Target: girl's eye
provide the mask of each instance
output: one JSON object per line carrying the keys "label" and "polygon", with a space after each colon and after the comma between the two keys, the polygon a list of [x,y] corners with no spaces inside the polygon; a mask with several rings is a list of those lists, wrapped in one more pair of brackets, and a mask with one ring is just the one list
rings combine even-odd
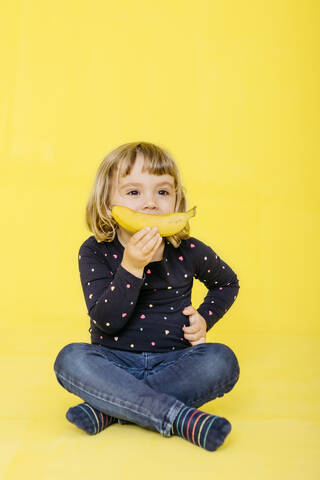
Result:
{"label": "girl's eye", "polygon": [[[159,192],[165,192],[167,196],[168,195],[170,194],[168,192],[164,190],[160,190]],[[138,192],[136,190],[128,192],[128,194],[132,193],[133,192]]]}

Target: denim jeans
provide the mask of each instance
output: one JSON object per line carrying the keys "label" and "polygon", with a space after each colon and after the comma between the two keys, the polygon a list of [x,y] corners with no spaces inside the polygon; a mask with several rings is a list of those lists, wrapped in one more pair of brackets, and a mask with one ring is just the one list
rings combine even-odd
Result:
{"label": "denim jeans", "polygon": [[227,346],[221,343],[207,343],[199,344],[182,349],[163,353],[123,351],[95,344],[78,342],[65,345],[58,354],[54,364],[54,369],[58,382],[68,391],[76,395],[95,408],[118,419],[119,423],[133,423],[158,432],[165,436],[171,436],[171,426],[181,408],[187,406],[196,408],[230,391],[238,380],[240,371],[238,361],[233,351]]}

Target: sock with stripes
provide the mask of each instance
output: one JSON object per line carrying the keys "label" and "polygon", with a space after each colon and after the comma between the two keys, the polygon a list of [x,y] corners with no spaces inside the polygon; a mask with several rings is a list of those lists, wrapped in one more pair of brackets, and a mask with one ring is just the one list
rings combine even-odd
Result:
{"label": "sock with stripes", "polygon": [[66,418],[72,423],[73,423],[78,427],[86,432],[91,435],[97,434],[108,426],[119,421],[117,418],[107,415],[91,406],[87,403],[83,403],[69,409],[66,414]]}
{"label": "sock with stripes", "polygon": [[171,431],[172,435],[177,435],[207,450],[212,451],[216,450],[223,443],[225,438],[231,432],[231,425],[229,421],[222,417],[212,415],[192,407],[185,406],[180,410],[172,424]]}

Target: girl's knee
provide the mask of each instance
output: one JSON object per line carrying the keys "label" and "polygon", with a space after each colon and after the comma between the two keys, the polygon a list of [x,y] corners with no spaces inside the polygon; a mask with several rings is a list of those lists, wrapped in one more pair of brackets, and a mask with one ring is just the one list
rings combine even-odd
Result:
{"label": "girl's knee", "polygon": [[235,382],[238,380],[240,372],[239,362],[235,354],[231,348],[224,344],[220,343],[206,343],[207,347],[209,357],[212,363],[212,367],[216,367],[218,364],[224,371],[226,376],[235,380]]}
{"label": "girl's knee", "polygon": [[54,371],[56,372],[68,369],[68,365],[72,364],[74,369],[76,358],[79,359],[79,355],[83,349],[82,345],[86,344],[79,342],[75,342],[66,345],[62,348],[58,354],[54,363]]}

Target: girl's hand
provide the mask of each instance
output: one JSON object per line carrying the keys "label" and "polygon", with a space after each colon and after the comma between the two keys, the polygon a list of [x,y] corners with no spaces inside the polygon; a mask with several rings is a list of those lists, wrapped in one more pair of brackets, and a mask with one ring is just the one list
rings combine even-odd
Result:
{"label": "girl's hand", "polygon": [[189,316],[190,326],[183,326],[184,336],[190,342],[192,346],[203,343],[206,343],[206,332],[207,324],[205,320],[191,304],[183,310],[182,313]]}
{"label": "girl's hand", "polygon": [[158,232],[157,226],[152,229],[145,228],[135,233],[126,244],[123,255],[123,264],[130,267],[137,269],[143,269],[149,263],[150,263],[155,253],[159,247],[162,241],[162,238]]}

